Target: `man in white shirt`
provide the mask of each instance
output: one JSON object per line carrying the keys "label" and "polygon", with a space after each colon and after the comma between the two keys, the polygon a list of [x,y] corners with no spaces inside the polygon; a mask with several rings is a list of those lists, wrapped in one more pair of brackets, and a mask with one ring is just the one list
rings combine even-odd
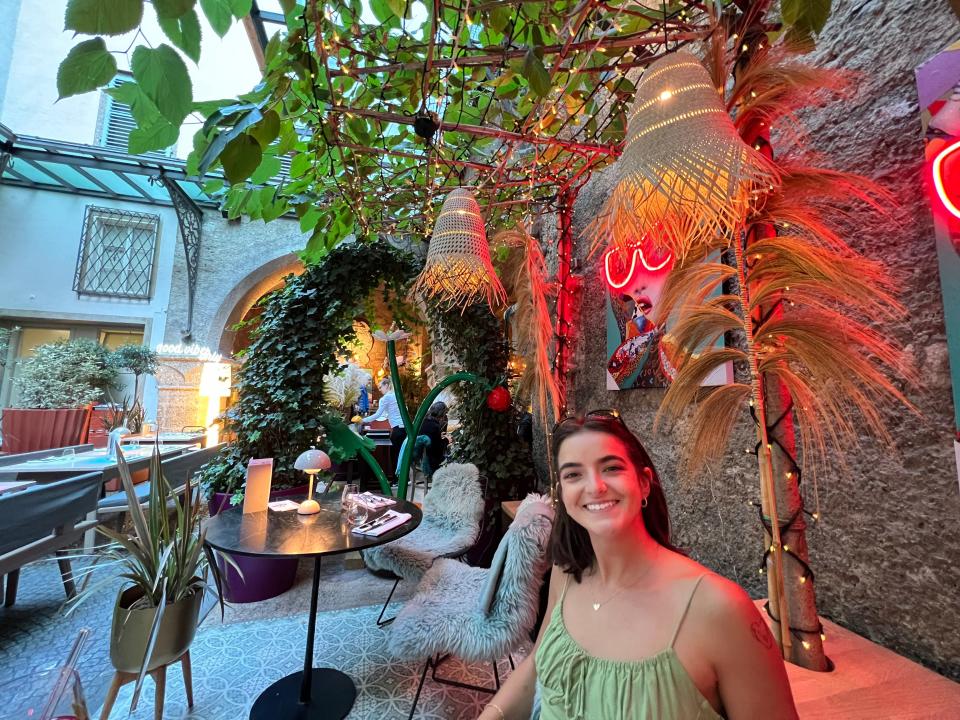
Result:
{"label": "man in white shirt", "polygon": [[383,420],[388,420],[391,426],[390,438],[392,447],[392,456],[394,460],[398,459],[406,433],[399,407],[390,377],[385,377],[377,384],[382,394],[376,412],[362,419],[364,423]]}

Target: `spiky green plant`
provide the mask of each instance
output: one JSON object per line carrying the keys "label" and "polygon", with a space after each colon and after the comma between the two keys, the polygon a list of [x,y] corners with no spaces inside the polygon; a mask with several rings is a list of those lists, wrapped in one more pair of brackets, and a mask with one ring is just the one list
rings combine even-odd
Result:
{"label": "spiky green plant", "polygon": [[[207,583],[203,578],[208,563],[204,550],[204,533],[199,524],[199,500],[195,484],[188,478],[181,493],[174,494],[163,473],[159,453],[155,450],[151,460],[149,474],[150,490],[145,509],[141,506],[128,465],[119,451],[117,455],[118,470],[126,497],[133,530],[131,535],[104,527],[98,529],[113,542],[103,552],[96,568],[119,568],[119,575],[128,587],[137,588],[139,596],[128,609],[151,608],[156,610],[130,709],[135,709],[166,606],[205,590]],[[71,612],[101,589],[114,586],[117,574],[112,573],[81,591],[71,603]],[[226,562],[235,567],[235,563],[225,555]],[[171,499],[175,500],[172,510],[167,504]]]}

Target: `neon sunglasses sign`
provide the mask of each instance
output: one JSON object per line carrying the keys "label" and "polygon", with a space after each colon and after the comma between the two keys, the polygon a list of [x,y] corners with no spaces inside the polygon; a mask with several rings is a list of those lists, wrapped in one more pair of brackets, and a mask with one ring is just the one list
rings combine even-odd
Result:
{"label": "neon sunglasses sign", "polygon": [[933,161],[932,166],[933,183],[937,194],[941,202],[947,211],[956,218],[960,219],[960,210],[950,198],[945,185],[943,174],[943,164],[948,157],[960,148],[960,140],[950,144],[938,153]]}
{"label": "neon sunglasses sign", "polygon": [[607,251],[604,257],[604,263],[606,278],[609,285],[615,289],[621,288],[627,285],[632,279],[636,271],[638,261],[649,272],[657,272],[668,266],[673,260],[672,253],[668,253],[660,264],[651,264],[646,258],[641,247],[637,247],[632,250],[629,269],[625,275],[622,283],[615,280],[611,271],[611,256],[617,253],[616,249],[611,249]]}

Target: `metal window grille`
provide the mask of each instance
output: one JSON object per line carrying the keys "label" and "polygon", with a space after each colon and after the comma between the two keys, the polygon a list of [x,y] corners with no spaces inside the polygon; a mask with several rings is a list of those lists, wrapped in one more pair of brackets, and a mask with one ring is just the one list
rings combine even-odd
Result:
{"label": "metal window grille", "polygon": [[[101,121],[97,141],[100,146],[111,148],[127,153],[130,133],[137,128],[137,124],[128,105],[117,101],[109,95],[104,92]],[[175,145],[163,150],[142,153],[146,156],[159,157],[172,157],[175,152]],[[132,81],[132,76],[125,73],[120,73],[110,82],[110,87],[115,87]]]}
{"label": "metal window grille", "polygon": [[160,220],[160,216],[87,205],[73,289],[80,295],[90,295],[146,299],[151,295],[154,258]]}

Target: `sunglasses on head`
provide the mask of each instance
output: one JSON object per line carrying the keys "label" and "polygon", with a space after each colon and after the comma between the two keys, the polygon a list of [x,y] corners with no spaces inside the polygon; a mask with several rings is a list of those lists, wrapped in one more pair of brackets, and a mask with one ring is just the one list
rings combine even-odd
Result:
{"label": "sunglasses on head", "polygon": [[619,411],[615,409],[596,409],[581,415],[570,415],[560,420],[554,425],[553,434],[562,426],[572,421],[575,421],[582,424],[585,420],[598,420],[617,423],[625,427],[626,425]]}

